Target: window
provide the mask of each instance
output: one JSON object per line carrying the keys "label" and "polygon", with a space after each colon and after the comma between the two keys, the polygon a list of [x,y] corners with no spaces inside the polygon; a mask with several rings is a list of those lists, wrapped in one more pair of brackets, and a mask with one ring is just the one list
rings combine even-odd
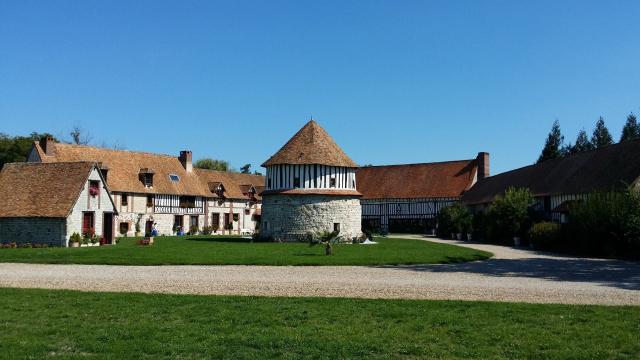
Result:
{"label": "window", "polygon": [[333,229],[334,227],[334,232],[339,233],[340,231],[340,223],[334,223]]}
{"label": "window", "polygon": [[190,216],[190,230],[192,233],[197,230],[199,226],[198,221],[198,216]]}
{"label": "window", "polygon": [[180,208],[194,208],[195,206],[195,196],[180,196],[180,202],[179,204]]}
{"label": "window", "polygon": [[272,188],[272,179],[268,179],[268,188]]}
{"label": "window", "polygon": [[183,216],[181,215],[175,215],[174,218],[174,223],[173,227],[174,231],[176,231],[183,227]]}
{"label": "window", "polygon": [[234,213],[233,216],[233,220],[234,222],[238,222],[239,220],[239,215],[238,213]]}
{"label": "window", "polygon": [[335,188],[336,186],[336,179],[335,177],[331,177],[330,180],[330,186],[331,188]]}
{"label": "window", "polygon": [[246,209],[245,210],[245,215],[250,215],[250,209],[248,208]]}
{"label": "window", "polygon": [[153,187],[153,174],[148,173],[144,173],[146,174],[143,174],[143,182],[146,188],[147,187]]}
{"label": "window", "polygon": [[212,213],[211,216],[211,225],[214,230],[215,231],[217,231],[219,229],[220,223],[220,214],[216,213]]}
{"label": "window", "polygon": [[176,182],[180,181],[180,177],[178,175],[174,174],[169,174],[169,177],[171,181]]}
{"label": "window", "polygon": [[127,222],[121,222],[119,225],[119,230],[121,235],[126,236],[129,231],[129,223]]}
{"label": "window", "polygon": [[128,206],[128,194],[121,194],[121,206]]}
{"label": "window", "polygon": [[90,236],[94,235],[94,213],[92,212],[84,212],[83,215],[82,229],[82,233],[83,235],[87,234]]}
{"label": "window", "polygon": [[89,183],[89,194],[94,197],[98,195],[100,191],[100,182],[96,180],[90,180]]}
{"label": "window", "polygon": [[149,208],[150,208],[154,206],[154,195],[150,195],[152,194],[148,195],[147,196],[146,206]]}
{"label": "window", "polygon": [[300,188],[300,178],[298,177],[294,177],[293,186],[295,188]]}

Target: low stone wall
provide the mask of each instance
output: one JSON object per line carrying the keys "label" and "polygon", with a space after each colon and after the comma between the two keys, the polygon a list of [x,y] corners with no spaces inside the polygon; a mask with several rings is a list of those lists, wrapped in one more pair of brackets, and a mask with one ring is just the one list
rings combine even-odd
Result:
{"label": "low stone wall", "polygon": [[66,220],[63,218],[0,218],[0,243],[12,243],[23,244],[27,243],[36,244],[47,244],[50,246],[66,246]]}
{"label": "low stone wall", "polygon": [[263,197],[261,236],[270,237],[275,240],[290,241],[308,241],[309,235],[322,232],[330,232],[334,230],[334,224],[339,224],[341,241],[349,241],[361,235],[361,207],[359,198],[354,196],[298,195],[267,195]]}

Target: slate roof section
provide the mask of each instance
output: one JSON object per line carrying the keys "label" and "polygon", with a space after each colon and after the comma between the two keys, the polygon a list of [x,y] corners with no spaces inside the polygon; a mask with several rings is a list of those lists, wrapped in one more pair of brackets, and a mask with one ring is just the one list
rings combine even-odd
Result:
{"label": "slate roof section", "polygon": [[373,199],[405,199],[428,198],[448,198],[459,197],[472,186],[475,181],[478,167],[476,159],[444,162],[397,165],[363,167],[356,172],[357,186],[358,191],[363,194],[362,200]]}
{"label": "slate roof section", "polygon": [[28,217],[51,218],[66,218],[71,212],[95,165],[93,162],[60,162],[58,163],[10,163],[5,165],[0,173],[0,217]]}
{"label": "slate roof section", "polygon": [[317,164],[342,167],[356,168],[357,164],[350,158],[346,154],[337,144],[333,138],[315,121],[311,120],[300,130],[274,155],[261,166],[268,167],[273,165],[292,164]]}
{"label": "slate roof section", "polygon": [[528,166],[493,176],[480,181],[464,195],[463,202],[470,204],[478,204],[491,202],[497,197],[502,195],[510,187],[520,187],[529,188],[535,197],[565,194],[580,194],[600,190],[620,189],[630,185],[636,185],[640,176],[640,140],[633,140],[582,153],[577,154],[563,158],[546,161],[542,163]]}

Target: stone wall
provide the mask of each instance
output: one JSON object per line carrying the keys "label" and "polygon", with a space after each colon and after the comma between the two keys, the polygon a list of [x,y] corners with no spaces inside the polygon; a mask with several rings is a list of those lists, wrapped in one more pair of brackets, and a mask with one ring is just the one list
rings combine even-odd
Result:
{"label": "stone wall", "polygon": [[66,222],[64,218],[0,218],[0,243],[10,243],[14,242],[18,244],[30,243],[35,244],[47,244],[50,246],[66,246]]}
{"label": "stone wall", "polygon": [[[94,226],[95,234],[99,236],[103,236],[103,216],[104,212],[114,212],[113,205],[110,200],[106,189],[101,181],[101,177],[95,168],[89,176],[89,180],[100,181],[100,193],[94,197],[89,194],[89,181],[86,182],[70,214],[66,220],[66,240],[74,233],[82,234],[83,212],[94,212]],[[67,246],[66,242],[63,246]]]}
{"label": "stone wall", "polygon": [[261,234],[265,237],[271,237],[277,240],[290,241],[306,241],[309,234],[323,232],[330,232],[334,230],[334,224],[340,224],[340,236],[345,242],[361,235],[361,207],[359,198],[352,196],[337,196],[315,195],[294,196],[288,195],[268,195],[263,197]]}

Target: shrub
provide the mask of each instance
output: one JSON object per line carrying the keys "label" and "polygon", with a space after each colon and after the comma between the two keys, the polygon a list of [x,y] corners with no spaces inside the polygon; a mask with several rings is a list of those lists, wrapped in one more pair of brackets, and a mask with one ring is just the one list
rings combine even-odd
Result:
{"label": "shrub", "polygon": [[472,231],[472,227],[473,217],[465,206],[460,203],[454,203],[456,204],[443,208],[438,215],[438,225],[437,234],[441,237],[447,237],[453,233],[466,233]]}
{"label": "shrub", "polygon": [[501,241],[510,241],[512,237],[521,236],[527,232],[530,221],[529,211],[534,202],[533,197],[529,189],[523,188],[512,188],[507,189],[503,196],[497,198],[491,205],[487,214],[488,228],[488,235],[492,240]]}
{"label": "shrub", "polygon": [[561,227],[559,224],[551,222],[541,222],[532,226],[528,233],[529,240],[536,249],[543,249],[547,250],[552,249],[556,249],[560,246],[561,236]]}
{"label": "shrub", "polygon": [[70,236],[69,241],[71,243],[80,243],[82,240],[82,238],[79,233],[75,232]]}
{"label": "shrub", "polygon": [[213,231],[212,226],[204,226],[201,232],[204,235],[211,235]]}
{"label": "shrub", "polygon": [[574,251],[601,256],[611,256],[640,257],[640,194],[636,191],[630,189],[622,192],[602,192],[590,194],[582,201],[572,206],[569,212],[569,219],[567,243]]}

